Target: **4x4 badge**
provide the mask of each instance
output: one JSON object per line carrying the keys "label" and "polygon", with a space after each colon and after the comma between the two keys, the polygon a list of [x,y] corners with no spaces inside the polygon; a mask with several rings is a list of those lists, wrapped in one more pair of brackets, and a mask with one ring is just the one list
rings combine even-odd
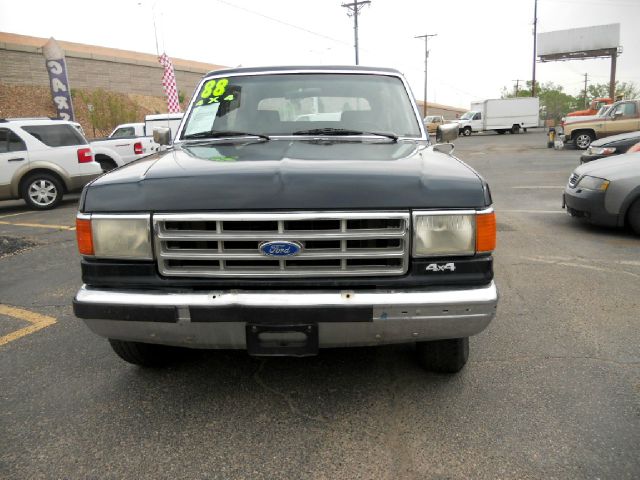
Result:
{"label": "4x4 badge", "polygon": [[456,269],[455,263],[450,263],[442,264],[432,263],[428,265],[427,264],[426,271],[438,272],[449,271],[454,272]]}

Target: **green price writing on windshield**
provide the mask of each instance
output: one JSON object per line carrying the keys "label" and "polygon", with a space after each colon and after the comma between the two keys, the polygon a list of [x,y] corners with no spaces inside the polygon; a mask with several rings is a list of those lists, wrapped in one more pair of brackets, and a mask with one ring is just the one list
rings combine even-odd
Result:
{"label": "green price writing on windshield", "polygon": [[[219,97],[225,94],[229,80],[225,78],[215,80],[210,80],[205,84],[200,96],[200,100],[194,105],[197,106],[208,105],[214,103],[219,103],[220,101]],[[224,101],[231,101],[235,98],[233,94],[229,94],[222,99]]]}
{"label": "green price writing on windshield", "polygon": [[201,94],[201,98],[205,99],[213,96],[217,97],[223,95],[229,82],[228,79],[223,78],[218,80],[211,80],[206,83],[204,88]]}

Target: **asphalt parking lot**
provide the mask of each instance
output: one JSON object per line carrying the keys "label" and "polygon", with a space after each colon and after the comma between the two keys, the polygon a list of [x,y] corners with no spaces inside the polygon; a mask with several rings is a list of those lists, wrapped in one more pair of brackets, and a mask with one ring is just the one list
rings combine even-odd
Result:
{"label": "asphalt parking lot", "polygon": [[456,153],[490,181],[498,217],[498,248],[495,268],[501,299],[497,317],[485,332],[471,339],[471,360],[457,377],[424,373],[411,359],[411,346],[322,351],[321,356],[303,359],[253,359],[240,352],[201,352],[167,369],[152,372],[123,363],[104,340],[95,336],[73,315],[70,302],[81,280],[73,230],[77,196],[51,212],[30,212],[21,202],[0,202],[0,477],[10,479],[65,478],[222,478],[281,479],[396,478],[445,479],[548,478],[631,479],[640,478],[640,239],[629,232],[588,226],[568,217],[561,209],[561,192],[571,171],[577,166],[580,152],[548,150],[542,131],[518,135],[484,135],[458,139]]}

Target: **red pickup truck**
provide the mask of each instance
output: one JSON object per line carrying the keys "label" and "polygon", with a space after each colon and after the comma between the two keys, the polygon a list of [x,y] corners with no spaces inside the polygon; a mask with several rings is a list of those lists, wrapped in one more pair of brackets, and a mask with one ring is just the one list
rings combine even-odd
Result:
{"label": "red pickup truck", "polygon": [[605,105],[610,105],[614,101],[610,98],[597,98],[592,100],[588,109],[577,111],[571,112],[565,115],[569,117],[574,116],[583,116],[596,115],[601,107]]}

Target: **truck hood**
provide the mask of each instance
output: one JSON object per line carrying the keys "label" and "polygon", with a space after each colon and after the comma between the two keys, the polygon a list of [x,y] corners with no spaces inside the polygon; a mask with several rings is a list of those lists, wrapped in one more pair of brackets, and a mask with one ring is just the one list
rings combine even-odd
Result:
{"label": "truck hood", "polygon": [[146,212],[250,210],[306,210],[444,208],[481,208],[486,206],[483,182],[473,170],[454,157],[434,151],[423,142],[405,141],[394,143],[383,141],[368,142],[283,140],[264,142],[243,142],[176,146],[173,150],[151,156],[118,169],[99,178],[85,189],[81,205],[84,212]]}
{"label": "truck hood", "polygon": [[579,175],[589,175],[613,181],[633,177],[640,178],[640,152],[625,154],[604,158],[583,164],[573,172]]}

